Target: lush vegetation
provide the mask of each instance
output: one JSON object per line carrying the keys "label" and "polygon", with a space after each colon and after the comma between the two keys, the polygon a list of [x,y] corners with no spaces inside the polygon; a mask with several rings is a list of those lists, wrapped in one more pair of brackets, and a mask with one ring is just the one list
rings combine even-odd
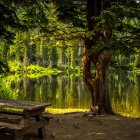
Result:
{"label": "lush vegetation", "polygon": [[[91,98],[88,89],[85,87],[81,77],[74,75],[70,74],[72,75],[57,75],[52,76],[52,75],[38,78],[34,78],[24,77],[17,75],[13,76],[9,76],[0,80],[1,82],[0,88],[1,92],[0,97],[3,98],[17,99],[22,100],[26,100],[42,102],[48,102],[52,103],[52,107],[46,110],[52,113],[56,113],[77,112],[82,111],[89,110]],[[109,79],[109,90],[111,101],[112,106],[114,111],[122,115],[134,117],[140,117],[140,96],[139,94],[140,90],[139,86],[140,82],[140,75],[135,74],[133,73],[129,73],[125,71],[117,71],[115,70],[110,72]]]}
{"label": "lush vegetation", "polygon": [[[79,75],[83,69],[83,78],[89,89],[91,94],[93,110],[95,110],[98,106],[98,113],[102,112],[113,113],[109,100],[107,84],[108,80],[108,68],[126,69],[129,72],[135,72],[139,73],[140,63],[140,19],[140,2],[137,0],[118,0],[114,1],[104,0],[42,0],[39,1],[35,0],[26,0],[22,1],[16,0],[0,0],[0,15],[1,13],[0,22],[0,72],[2,76],[5,73],[16,75],[18,77],[29,77],[33,79],[36,77],[55,75],[64,72],[70,76],[70,73]],[[1,80],[2,86],[0,93],[3,93],[5,87],[6,89],[5,94],[8,96],[17,96],[18,91],[15,91],[13,95],[11,89],[5,85],[5,82]]]}
{"label": "lush vegetation", "polygon": [[[80,59],[81,54],[82,56],[82,50],[77,47],[83,47],[84,41],[85,31],[87,37],[91,38],[95,31],[107,29],[105,30],[113,29],[117,38],[111,40],[113,44],[110,46],[114,45],[113,49],[114,51],[117,47],[114,46],[120,46],[119,51],[115,51],[116,55],[113,55],[111,64],[115,67],[125,68],[130,69],[135,69],[140,67],[139,60],[139,50],[134,50],[131,46],[125,47],[130,41],[129,36],[131,39],[131,43],[133,47],[138,42],[139,34],[137,34],[139,29],[139,17],[138,2],[137,4],[132,1],[126,7],[121,3],[117,3],[110,8],[105,11],[96,19],[98,24],[96,26],[95,30],[86,32],[85,28],[86,24],[86,19],[82,11],[85,7],[86,3],[83,1],[78,1],[76,5],[70,1],[64,3],[57,0],[53,3],[54,2],[46,2],[42,0],[40,2],[36,1],[32,5],[32,1],[19,2],[15,0],[9,1],[1,0],[0,5],[2,10],[1,13],[1,19],[0,51],[1,55],[0,56],[0,72],[8,71],[8,64],[11,68],[14,62],[18,63],[16,67],[9,70],[12,72],[19,71],[25,72],[27,67],[30,65],[39,65],[44,67],[55,68],[64,70],[70,62],[70,68],[73,69],[81,64]],[[104,42],[101,38],[100,42],[99,42],[102,48],[109,47],[109,44],[104,44]],[[125,52],[128,56],[124,56],[121,52]],[[117,23],[117,18],[120,18],[121,24],[119,20]],[[138,54],[130,54],[135,51]],[[131,37],[131,31],[134,34]],[[134,36],[135,37],[134,44],[133,40]],[[114,12],[117,12],[116,16]]]}
{"label": "lush vegetation", "polygon": [[[42,67],[46,67],[51,69],[56,68],[60,70],[71,69],[69,70],[75,71],[75,69],[80,69],[76,67],[75,66],[80,64],[79,59],[80,54],[81,56],[81,51],[77,48],[82,43],[80,38],[77,38],[77,36],[80,36],[82,31],[79,27],[75,27],[67,23],[63,23],[59,21],[57,15],[56,10],[56,6],[52,3],[46,4],[47,8],[43,11],[45,15],[44,16],[46,17],[41,17],[42,19],[47,17],[47,19],[45,23],[43,29],[40,24],[35,26],[31,20],[32,24],[28,23],[26,25],[22,25],[19,30],[16,27],[16,32],[14,27],[12,27],[12,31],[14,35],[15,36],[10,36],[11,30],[9,32],[4,30],[8,30],[9,26],[12,26],[10,25],[5,25],[3,30],[3,33],[7,32],[9,33],[9,39],[4,33],[1,37],[1,63],[6,64],[8,64],[10,68],[10,72],[15,72],[19,73],[20,72],[24,73],[28,71],[26,70],[29,65],[37,65]],[[27,15],[29,14],[33,14],[29,10],[32,10],[30,8],[34,8],[34,7],[30,7],[26,10],[22,8],[26,7],[26,4],[21,6],[17,3],[13,1],[14,6],[18,5],[19,7],[16,12],[18,19],[21,23],[21,24],[25,24],[22,21],[23,19],[27,21],[31,15]],[[2,4],[6,6],[8,2],[3,2]],[[1,72],[3,72],[3,65],[1,65]],[[35,7],[38,11],[38,6],[40,5],[36,5]],[[4,16],[7,16],[7,13],[4,13]],[[36,15],[33,16],[37,19]],[[42,3],[38,3],[41,4],[42,7]],[[6,12],[8,11],[4,11],[2,12]],[[41,20],[41,24],[43,24],[42,22]],[[72,48],[77,47],[74,49]],[[10,40],[10,45],[9,43]],[[69,62],[69,67],[68,65]]]}

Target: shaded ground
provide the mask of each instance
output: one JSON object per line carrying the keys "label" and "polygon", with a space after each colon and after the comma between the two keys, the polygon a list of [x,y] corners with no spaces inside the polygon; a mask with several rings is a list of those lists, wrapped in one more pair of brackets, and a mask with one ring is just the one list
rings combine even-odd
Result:
{"label": "shaded ground", "polygon": [[[53,115],[53,119],[51,119],[49,124],[46,129],[47,136],[47,140],[140,140],[140,119],[135,119],[126,117],[118,116],[120,115],[112,116],[107,115],[101,116],[84,115],[81,113],[74,113],[76,114],[58,115]],[[6,140],[3,135],[0,135],[0,140]],[[36,135],[35,138],[29,138],[33,140],[37,139],[36,138]],[[7,139],[11,140],[9,135]]]}
{"label": "shaded ground", "polygon": [[83,116],[80,114],[71,114],[67,115],[55,115],[53,119],[51,120],[49,125],[47,129],[48,129],[48,135],[50,132],[51,136],[49,139],[64,140],[140,140],[140,119],[136,119],[128,118],[120,116],[111,116],[107,115],[103,116]]}

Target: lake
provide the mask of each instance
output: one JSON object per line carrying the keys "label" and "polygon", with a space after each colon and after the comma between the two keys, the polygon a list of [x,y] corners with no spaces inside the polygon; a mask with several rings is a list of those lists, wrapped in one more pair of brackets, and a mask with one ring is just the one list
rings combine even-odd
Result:
{"label": "lake", "polygon": [[[47,111],[51,112],[52,113],[62,113],[80,111],[85,111],[89,109],[90,107],[91,101],[90,94],[87,88],[84,84],[81,76],[78,76],[74,74],[61,74],[59,75],[45,76],[38,78],[29,78],[26,76],[10,76],[6,77],[0,86],[1,90],[1,94],[2,92],[2,87],[5,93],[0,95],[2,97],[17,99],[22,100],[27,100],[41,102],[51,103],[53,105]],[[117,71],[112,71],[109,76],[109,90],[111,101],[112,107],[115,112],[125,116],[137,117],[140,118],[140,75],[135,74],[130,71],[130,72],[123,71],[115,72]]]}

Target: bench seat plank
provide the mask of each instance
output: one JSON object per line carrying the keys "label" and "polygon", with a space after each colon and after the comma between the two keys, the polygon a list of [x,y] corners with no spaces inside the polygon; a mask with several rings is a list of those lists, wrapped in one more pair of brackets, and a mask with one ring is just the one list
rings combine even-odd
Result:
{"label": "bench seat plank", "polygon": [[23,130],[21,129],[23,128],[18,125],[5,122],[0,122],[0,130],[6,129],[17,130]]}
{"label": "bench seat plank", "polygon": [[43,124],[46,124],[45,120],[43,121],[37,122],[32,125],[25,126],[25,127],[15,124],[13,124],[5,122],[0,122],[0,132],[13,132],[17,135],[15,136],[21,136],[29,133],[34,131],[35,130],[39,129],[37,128],[41,128],[45,125]]}

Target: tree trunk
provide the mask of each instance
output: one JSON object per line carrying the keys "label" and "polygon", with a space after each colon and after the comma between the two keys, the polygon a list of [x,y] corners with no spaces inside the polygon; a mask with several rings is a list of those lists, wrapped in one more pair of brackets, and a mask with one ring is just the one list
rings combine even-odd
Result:
{"label": "tree trunk", "polygon": [[107,50],[104,50],[104,51],[99,54],[98,54],[96,62],[94,60],[95,71],[95,75],[94,78],[92,77],[91,72],[92,65],[90,64],[94,61],[93,60],[89,58],[91,57],[85,56],[84,55],[83,62],[83,79],[85,83],[88,87],[90,91],[92,100],[92,111],[94,111],[100,114],[101,113],[113,114],[113,111],[111,106],[110,99],[108,91],[108,71],[109,61],[111,57],[111,53]]}
{"label": "tree trunk", "polygon": [[105,50],[98,55],[98,58],[95,64],[96,71],[95,82],[96,80],[95,85],[95,92],[94,90],[95,94],[93,95],[96,95],[97,101],[96,100],[98,107],[98,113],[100,113],[104,112],[108,114],[112,114],[113,112],[111,106],[110,99],[108,91],[108,73],[109,61],[111,57],[111,53],[109,51]]}
{"label": "tree trunk", "polygon": [[[97,113],[102,113],[104,112],[108,114],[113,114],[113,111],[111,106],[110,99],[108,91],[108,72],[109,62],[111,57],[111,53],[108,50],[98,51],[97,44],[99,36],[99,34],[97,34],[92,36],[92,39],[85,37],[85,41],[84,54],[85,54],[83,57],[83,79],[90,91],[92,100],[92,107],[93,111],[97,111]],[[87,31],[93,31],[95,23],[94,22],[93,17],[99,15],[101,11],[102,5],[101,7],[102,1],[103,0],[87,0]],[[94,78],[91,73],[91,69],[94,64],[95,69],[95,73]]]}

